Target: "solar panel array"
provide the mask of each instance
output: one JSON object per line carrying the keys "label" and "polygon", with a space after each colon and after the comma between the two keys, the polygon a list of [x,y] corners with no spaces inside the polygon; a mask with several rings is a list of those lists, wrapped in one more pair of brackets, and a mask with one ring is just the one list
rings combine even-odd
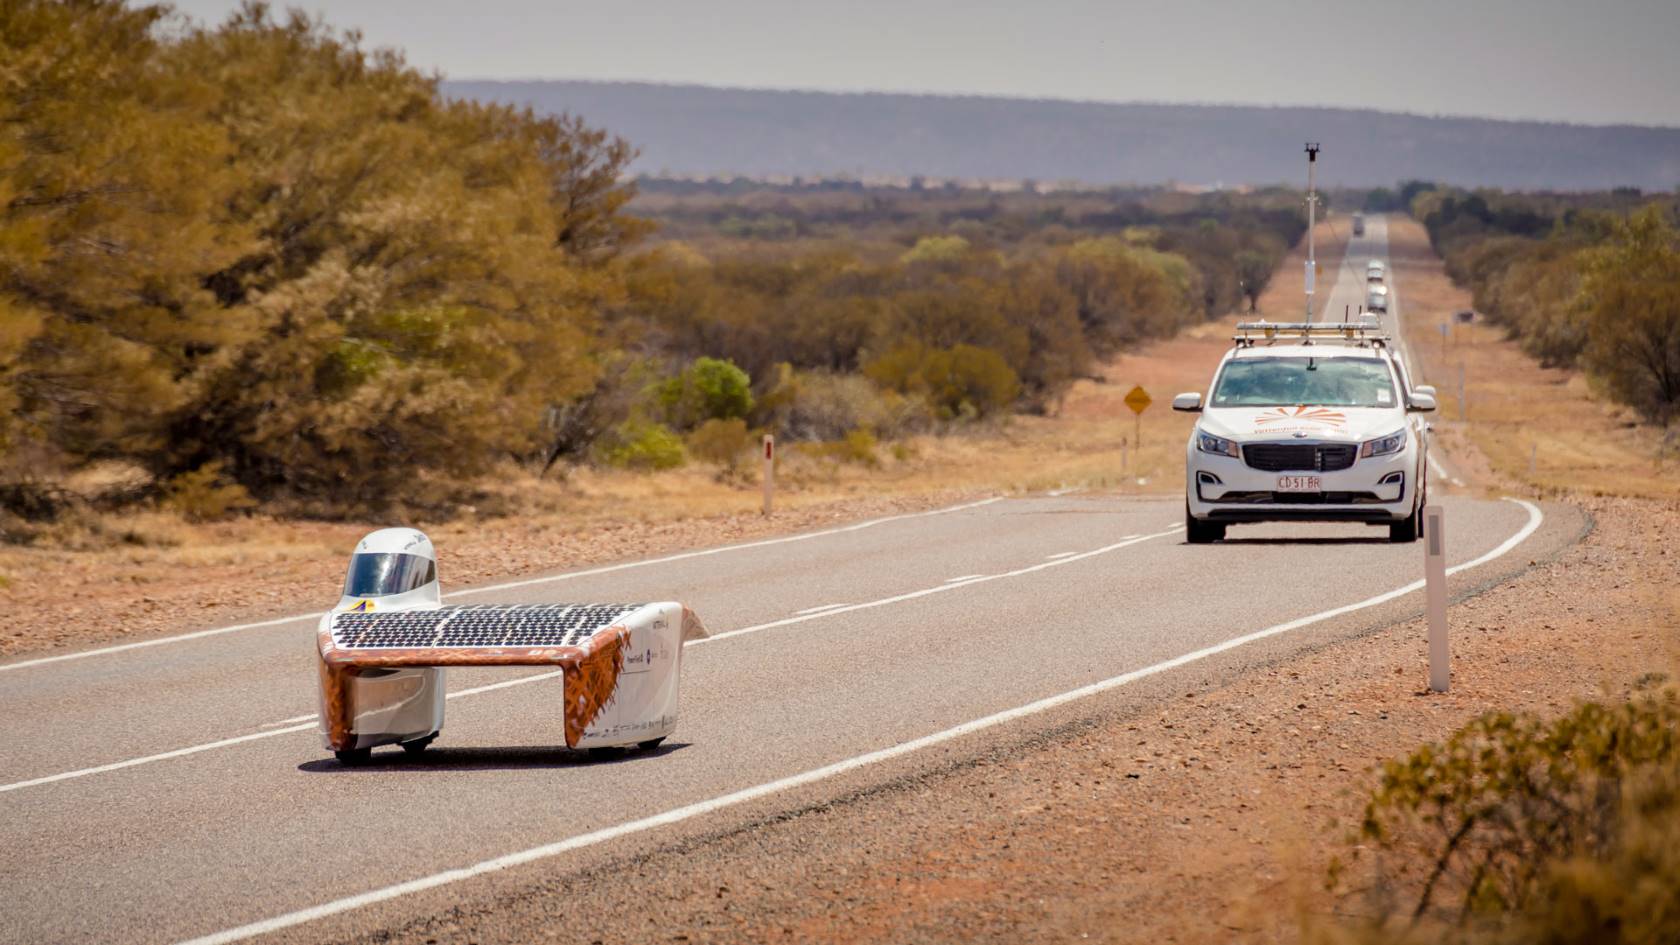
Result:
{"label": "solar panel array", "polygon": [[386,612],[345,612],[334,615],[331,630],[335,647],[346,649],[546,647],[578,645],[595,632],[614,623],[644,604],[544,604],[540,605],[474,605],[445,607],[433,610]]}

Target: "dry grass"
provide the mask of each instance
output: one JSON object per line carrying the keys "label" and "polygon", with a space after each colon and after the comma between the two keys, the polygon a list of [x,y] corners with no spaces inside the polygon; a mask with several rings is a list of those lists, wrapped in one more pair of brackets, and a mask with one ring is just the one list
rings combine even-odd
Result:
{"label": "dry grass", "polygon": [[[725,542],[950,502],[982,494],[1084,489],[1173,494],[1182,490],[1183,447],[1195,418],[1169,409],[1174,393],[1203,389],[1228,343],[1235,315],[1128,354],[1103,367],[1100,378],[1075,383],[1055,417],[1019,416],[957,435],[919,437],[878,447],[878,465],[842,462],[796,448],[782,449],[774,519],[762,520],[756,461],[744,476],[722,477],[703,463],[656,474],[584,469],[544,480],[513,466],[487,488],[484,502],[447,521],[304,521],[261,515],[195,525],[166,510],[83,517],[55,529],[34,546],[0,546],[0,602],[14,615],[13,629],[0,633],[0,654],[156,633],[198,623],[231,622],[284,609],[320,606],[336,584],[346,549],[371,528],[408,523],[430,531],[444,549],[447,576],[453,584]],[[1299,305],[1303,248],[1286,259],[1260,310],[1276,318]],[[1142,385],[1155,400],[1138,421],[1122,401],[1133,385]],[[1318,238],[1326,260],[1338,259],[1346,240],[1324,223]],[[103,489],[124,481],[124,470],[102,470],[82,487]]]}
{"label": "dry grass", "polygon": [[[1543,368],[1505,337],[1504,329],[1489,324],[1450,325],[1454,312],[1472,307],[1468,292],[1450,283],[1420,224],[1408,218],[1392,217],[1388,226],[1403,328],[1412,342],[1414,357],[1421,359],[1423,380],[1438,386],[1441,408],[1434,423],[1445,451],[1467,472],[1500,487],[1542,494],[1618,495],[1663,499],[1680,499],[1680,450],[1659,458],[1660,429],[1639,423],[1635,415],[1595,394],[1580,371]],[[1443,344],[1440,325],[1449,323],[1449,334]],[[1459,395],[1460,370],[1464,378],[1463,402]]]}

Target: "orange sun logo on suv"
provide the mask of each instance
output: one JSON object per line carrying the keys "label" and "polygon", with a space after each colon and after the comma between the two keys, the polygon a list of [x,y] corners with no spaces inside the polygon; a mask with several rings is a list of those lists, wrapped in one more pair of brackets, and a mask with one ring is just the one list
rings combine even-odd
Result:
{"label": "orange sun logo on suv", "polygon": [[1278,407],[1260,415],[1255,421],[1256,425],[1262,427],[1272,424],[1289,421],[1320,424],[1325,426],[1338,427],[1346,424],[1346,416],[1343,412],[1323,407],[1314,407],[1300,405],[1293,407]]}

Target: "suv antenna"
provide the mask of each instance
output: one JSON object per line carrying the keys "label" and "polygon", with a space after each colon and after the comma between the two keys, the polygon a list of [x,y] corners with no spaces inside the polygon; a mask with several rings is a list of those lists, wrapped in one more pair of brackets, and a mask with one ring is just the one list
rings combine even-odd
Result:
{"label": "suv antenna", "polygon": [[1313,301],[1316,266],[1314,231],[1316,222],[1316,208],[1317,198],[1314,180],[1316,158],[1320,150],[1320,145],[1316,142],[1308,142],[1305,146],[1305,152],[1308,157],[1308,192],[1307,199],[1309,211],[1308,248],[1305,277],[1305,321],[1309,323],[1313,321]]}

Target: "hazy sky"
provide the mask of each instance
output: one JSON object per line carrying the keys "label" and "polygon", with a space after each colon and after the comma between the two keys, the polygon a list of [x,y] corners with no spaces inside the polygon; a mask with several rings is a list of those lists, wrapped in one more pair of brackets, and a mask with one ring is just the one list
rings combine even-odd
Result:
{"label": "hazy sky", "polygon": [[[1097,100],[1350,106],[1424,113],[1614,123],[1680,125],[1680,0],[1306,0],[1289,4],[1200,0],[976,0],[972,2],[693,0],[670,2],[519,0],[306,0],[298,5],[340,27],[359,27],[369,45],[402,47],[413,64],[456,78],[570,78],[663,81],[751,87],[956,93]],[[204,21],[219,22],[236,0],[177,0],[177,8]]]}

